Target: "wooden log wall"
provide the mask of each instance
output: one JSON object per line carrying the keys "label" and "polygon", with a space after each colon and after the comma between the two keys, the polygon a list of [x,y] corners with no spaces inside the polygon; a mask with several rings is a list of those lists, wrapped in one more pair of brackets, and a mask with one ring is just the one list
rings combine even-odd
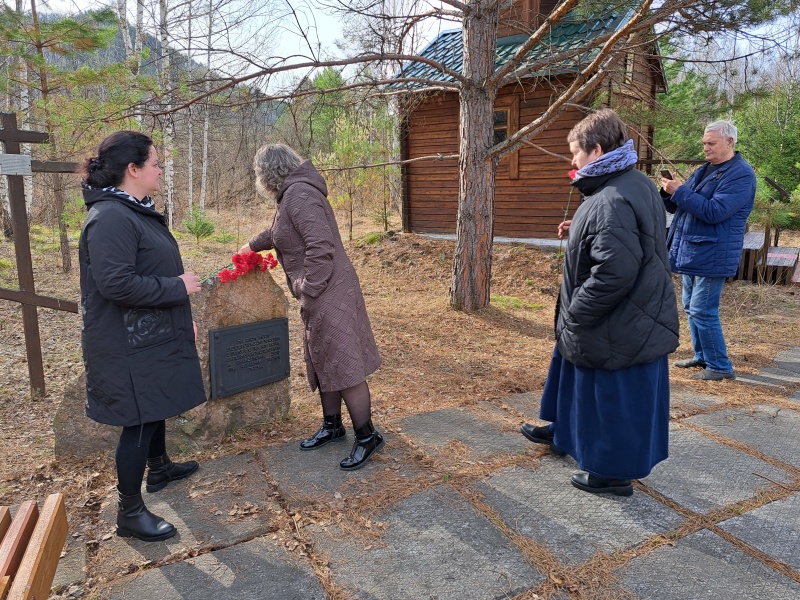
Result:
{"label": "wooden log wall", "polygon": [[[557,121],[535,139],[534,143],[548,151],[566,157],[562,160],[525,145],[519,151],[519,178],[509,179],[508,156],[500,162],[496,176],[495,236],[555,238],[558,223],[574,213],[580,198],[578,192],[573,193],[571,200],[568,172],[572,167],[566,158],[571,158],[566,138],[569,131],[583,115],[576,109],[567,109]],[[455,233],[458,192],[458,160],[437,161],[431,160],[407,164],[404,169],[404,223],[407,231],[422,233]],[[409,159],[440,154],[458,154],[458,99],[456,94],[442,94],[426,100],[415,108],[404,124],[404,157]],[[515,86],[503,90],[498,97],[498,105],[513,95],[519,95],[519,123],[524,124],[530,122],[550,105],[551,91],[547,89],[532,90]]]}

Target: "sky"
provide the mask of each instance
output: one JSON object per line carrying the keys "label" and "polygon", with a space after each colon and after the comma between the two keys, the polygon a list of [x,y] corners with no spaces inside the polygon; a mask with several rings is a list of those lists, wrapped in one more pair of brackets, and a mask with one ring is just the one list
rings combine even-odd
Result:
{"label": "sky", "polygon": [[[242,6],[250,18],[246,26],[242,27],[241,39],[231,38],[231,45],[249,49],[252,55],[257,56],[265,51],[271,56],[285,57],[309,54],[308,43],[299,33],[301,29],[307,32],[308,39],[314,44],[314,50],[325,55],[336,55],[336,41],[342,37],[342,28],[338,18],[314,4],[314,0],[292,0],[293,15],[287,0],[274,0],[274,11],[284,17],[279,19],[268,13],[267,3],[250,0],[224,0]],[[110,6],[116,11],[117,0],[37,0],[38,12],[70,12]],[[156,34],[156,24],[153,17],[148,18],[148,11],[158,11],[158,0],[147,0],[148,7],[145,11],[146,27],[150,33]],[[136,0],[126,0],[130,23],[135,21]],[[192,0],[198,11],[208,4],[208,0]],[[202,32],[202,25],[199,18],[192,35],[196,36]],[[187,0],[170,0],[170,5],[186,4]],[[14,7],[16,0],[2,0],[4,4]],[[23,0],[23,4],[29,9],[31,0]],[[218,39],[217,44],[224,44],[229,41]],[[260,36],[267,31],[271,31],[267,37]],[[260,10],[262,14],[256,14],[252,10]],[[223,0],[211,0],[216,4]],[[221,24],[219,18],[214,26]]]}

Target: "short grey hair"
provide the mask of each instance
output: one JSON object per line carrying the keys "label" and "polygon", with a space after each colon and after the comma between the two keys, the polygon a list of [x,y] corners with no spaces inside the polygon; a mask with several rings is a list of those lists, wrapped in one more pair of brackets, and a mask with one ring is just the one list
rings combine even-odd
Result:
{"label": "short grey hair", "polygon": [[720,120],[708,124],[705,128],[704,132],[716,131],[724,138],[731,139],[735,145],[737,141],[737,135],[738,131],[736,126],[732,122],[725,120]]}
{"label": "short grey hair", "polygon": [[303,160],[292,148],[284,144],[267,144],[258,149],[254,157],[253,166],[255,173],[255,184],[259,193],[270,196],[274,196],[282,186],[286,178],[302,164]]}

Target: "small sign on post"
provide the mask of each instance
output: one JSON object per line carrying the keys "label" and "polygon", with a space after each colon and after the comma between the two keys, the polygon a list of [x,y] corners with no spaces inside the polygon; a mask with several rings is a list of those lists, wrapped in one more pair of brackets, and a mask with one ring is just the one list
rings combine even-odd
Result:
{"label": "small sign on post", "polygon": [[209,356],[210,362],[211,398],[215,399],[278,381],[289,376],[288,318],[278,318],[214,330],[209,330]]}
{"label": "small sign on post", "polygon": [[0,176],[29,176],[33,174],[32,169],[31,158],[27,155],[5,154],[0,154]]}

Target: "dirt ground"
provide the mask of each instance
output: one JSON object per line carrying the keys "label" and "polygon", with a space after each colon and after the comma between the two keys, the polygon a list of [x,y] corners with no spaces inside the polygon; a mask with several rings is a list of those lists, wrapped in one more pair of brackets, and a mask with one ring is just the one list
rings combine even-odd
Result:
{"label": "dirt ground", "polygon": [[[371,244],[344,242],[359,275],[384,366],[370,378],[376,424],[389,428],[397,417],[452,406],[467,406],[485,400],[495,402],[512,393],[541,390],[554,341],[552,330],[553,310],[559,278],[557,253],[518,245],[495,244],[491,306],[473,315],[449,309],[448,292],[454,242],[433,240],[410,234],[393,234]],[[65,385],[81,373],[80,316],[48,309],[38,309],[48,393],[41,399],[31,399],[30,394],[20,304],[0,300],[0,462],[0,505],[14,504],[56,491],[65,492],[71,535],[86,541],[90,551],[101,528],[98,524],[100,502],[115,485],[113,459],[101,456],[78,462],[56,462],[53,453],[52,421]],[[800,344],[797,289],[786,286],[761,286],[734,281],[723,294],[722,316],[732,361],[739,372],[755,372],[772,361],[777,352]],[[237,433],[208,454],[220,455],[298,439],[317,430],[320,413],[316,396],[309,391],[303,372],[297,302],[289,298],[292,406],[288,419],[265,428]],[[177,232],[186,268],[205,276],[228,265],[231,253],[271,220],[271,210],[260,207],[236,214],[208,214],[218,228],[233,233],[197,243],[192,237]],[[66,275],[61,270],[57,236],[53,231],[36,227],[31,231],[37,293],[77,301],[79,297],[77,243],[73,241],[73,271]],[[673,383],[708,393],[724,393],[727,399],[744,404],[761,401],[761,393],[743,384],[690,381],[682,372],[672,372]],[[0,287],[17,288],[13,244],[0,241]],[[689,358],[692,350],[686,321],[681,318],[681,346],[674,357]],[[379,228],[364,217],[356,226],[356,241]],[[284,275],[278,267],[272,274],[285,291]],[[797,245],[800,240],[784,234],[782,245]]]}

